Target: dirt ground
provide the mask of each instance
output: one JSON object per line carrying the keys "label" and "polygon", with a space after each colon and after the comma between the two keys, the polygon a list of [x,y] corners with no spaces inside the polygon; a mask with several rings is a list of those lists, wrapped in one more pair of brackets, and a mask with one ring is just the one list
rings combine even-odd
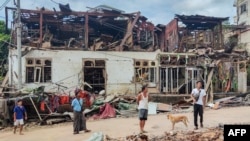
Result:
{"label": "dirt ground", "polygon": [[[135,117],[132,118],[117,118],[109,119],[94,121],[87,121],[87,127],[93,131],[90,133],[86,133],[82,132],[77,135],[72,135],[72,123],[68,123],[58,126],[49,126],[42,128],[31,129],[27,128],[24,133],[25,135],[14,134],[9,131],[0,131],[0,141],[12,141],[16,140],[21,141],[64,141],[68,140],[73,141],[85,141],[95,132],[102,132],[108,135],[113,138],[114,137],[124,137],[128,135],[139,134],[138,119]],[[219,123],[226,124],[250,124],[250,107],[234,107],[232,108],[223,108],[218,110],[206,109],[204,115],[204,129],[198,129],[203,131],[213,127],[217,127]],[[151,115],[148,120],[146,124],[145,130],[147,130],[149,135],[161,135],[167,131],[171,131],[171,123],[167,119],[165,114],[161,114],[159,115]],[[191,131],[194,128],[193,123],[193,113],[183,113],[180,115],[186,115],[189,120],[189,125],[187,129],[182,123],[176,124],[175,131],[183,131],[187,130]]]}

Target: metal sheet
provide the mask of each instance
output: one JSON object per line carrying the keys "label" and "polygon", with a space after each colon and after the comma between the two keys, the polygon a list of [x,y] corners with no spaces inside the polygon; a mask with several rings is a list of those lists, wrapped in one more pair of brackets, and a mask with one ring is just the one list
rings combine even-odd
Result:
{"label": "metal sheet", "polygon": [[156,112],[157,108],[157,103],[149,102],[148,105],[148,113],[149,115],[153,115],[157,114],[157,110]]}

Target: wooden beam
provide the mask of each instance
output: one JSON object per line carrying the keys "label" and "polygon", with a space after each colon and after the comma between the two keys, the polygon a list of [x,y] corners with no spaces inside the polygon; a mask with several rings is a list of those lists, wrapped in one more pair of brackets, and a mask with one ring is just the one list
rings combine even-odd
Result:
{"label": "wooden beam", "polygon": [[213,88],[212,81],[211,82],[210,91],[210,95],[209,102],[211,102],[212,104],[214,96],[213,92]]}
{"label": "wooden beam", "polygon": [[219,38],[220,38],[219,42],[220,40],[220,49],[224,47],[223,46],[224,43],[222,29],[223,31],[222,27],[222,23],[220,23],[219,26],[219,33],[217,34],[220,34]]}
{"label": "wooden beam", "polygon": [[32,105],[33,105],[38,116],[40,121],[42,121],[41,115],[40,114],[32,98],[30,97],[32,96],[29,96],[31,103],[32,101]]}
{"label": "wooden beam", "polygon": [[[43,11],[43,14],[46,15],[72,15],[80,16],[88,14],[90,16],[111,16],[109,17],[119,16],[124,15],[122,16],[130,15],[128,14],[112,13],[107,13],[91,12],[92,13],[78,11],[76,12],[77,11],[67,12],[56,11],[50,10],[52,11]],[[21,13],[34,13],[39,14],[40,12],[40,10],[35,10],[21,9]],[[16,10],[16,8],[10,7],[5,7],[8,9],[12,10]]]}
{"label": "wooden beam", "polygon": [[8,81],[9,77],[9,70],[6,74],[4,79],[1,85],[0,90],[0,94],[2,94],[3,90],[5,87]]}
{"label": "wooden beam", "polygon": [[123,39],[122,40],[121,44],[119,46],[119,51],[123,51],[123,46],[127,40],[132,34],[132,32],[133,28],[137,21],[140,16],[140,12],[137,12],[137,14],[131,25],[130,24],[130,27],[128,23],[128,27],[125,35]]}
{"label": "wooden beam", "polygon": [[39,35],[40,33],[39,40],[39,44],[40,42],[39,48],[41,44],[43,39],[43,12],[41,9],[40,14],[39,27]]}
{"label": "wooden beam", "polygon": [[89,38],[88,40],[89,32],[88,19],[88,14],[85,14],[85,21],[84,28],[85,38],[84,42],[85,40],[85,48],[88,48],[88,42]]}
{"label": "wooden beam", "polygon": [[[205,91],[207,94],[208,90],[208,89],[210,85],[212,82],[212,77],[214,72],[214,68],[213,67],[208,76],[208,77],[205,88]],[[206,96],[206,102],[208,102],[208,96]]]}

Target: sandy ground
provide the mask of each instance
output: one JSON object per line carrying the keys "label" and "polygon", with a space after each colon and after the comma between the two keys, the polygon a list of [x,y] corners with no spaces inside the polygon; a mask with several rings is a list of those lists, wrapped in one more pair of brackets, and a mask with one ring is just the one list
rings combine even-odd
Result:
{"label": "sandy ground", "polygon": [[[13,140],[20,141],[68,141],[66,140],[75,141],[85,141],[95,132],[102,132],[112,137],[123,137],[128,135],[137,134],[139,133],[138,120],[135,116],[132,118],[116,118],[103,120],[93,121],[87,121],[87,127],[93,131],[90,133],[86,133],[82,132],[77,135],[72,135],[72,125],[71,123],[61,126],[57,126],[49,127],[38,129],[27,129],[24,133],[25,135],[14,134],[11,132],[0,132],[0,140],[3,141],[15,141]],[[218,110],[206,109],[204,115],[204,128],[198,130],[206,130],[206,128],[215,127],[220,123],[227,124],[231,123],[232,124],[243,124],[250,123],[250,107],[234,107],[232,108],[223,108]],[[159,115],[155,115],[149,116],[145,129],[147,130],[149,135],[162,135],[166,131],[171,131],[171,123],[167,119],[165,114],[161,114]],[[184,113],[180,115],[186,115],[190,122],[187,129],[182,123],[176,124],[175,129],[176,131],[189,130],[193,130],[194,126],[193,125],[193,118],[192,113]]]}

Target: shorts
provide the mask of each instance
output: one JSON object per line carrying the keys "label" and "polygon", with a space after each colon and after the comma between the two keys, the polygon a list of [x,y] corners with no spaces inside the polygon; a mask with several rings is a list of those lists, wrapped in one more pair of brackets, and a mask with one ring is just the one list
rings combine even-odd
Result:
{"label": "shorts", "polygon": [[24,120],[22,119],[16,119],[15,123],[14,121],[14,126],[23,125],[24,125]]}
{"label": "shorts", "polygon": [[148,110],[146,109],[139,109],[139,119],[142,120],[147,120],[148,112]]}

